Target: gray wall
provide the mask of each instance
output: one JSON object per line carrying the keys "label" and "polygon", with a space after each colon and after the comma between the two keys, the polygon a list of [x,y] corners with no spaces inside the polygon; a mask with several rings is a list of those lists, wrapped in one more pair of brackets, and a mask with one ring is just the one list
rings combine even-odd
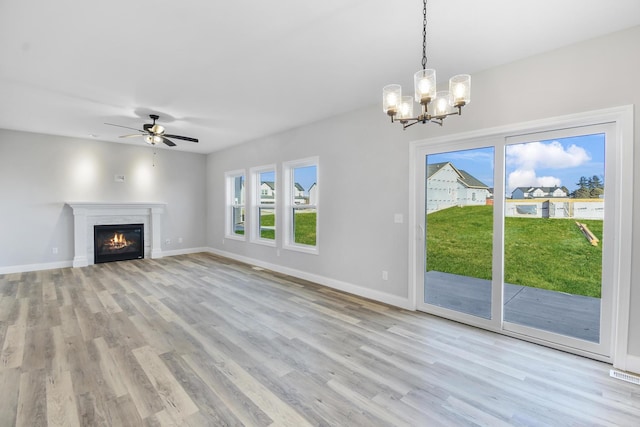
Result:
{"label": "gray wall", "polygon": [[[637,53],[640,45],[640,27],[628,30],[474,74],[471,104],[464,109],[463,117],[450,117],[444,127],[418,125],[404,132],[396,125],[391,126],[378,105],[208,155],[208,245],[217,250],[291,269],[304,271],[332,280],[349,283],[359,288],[406,298],[408,291],[408,232],[407,228],[409,141],[630,104],[640,104],[640,57]],[[318,155],[320,159],[320,255],[310,255],[281,250],[278,257],[276,249],[249,243],[224,240],[224,172],[232,170]],[[640,357],[640,263],[634,263],[632,273],[632,291],[629,353]],[[640,247],[640,197],[633,200],[633,257],[637,260]],[[633,164],[640,165],[640,149],[635,136]],[[393,213],[403,213],[405,224],[393,223]],[[636,136],[640,125],[640,118],[636,109],[634,123]],[[640,174],[634,173],[635,188],[640,190]],[[389,281],[381,280],[381,270],[389,271]],[[414,70],[398,70],[399,74],[410,73]]]}
{"label": "gray wall", "polygon": [[[158,149],[154,168],[152,148],[142,143],[138,146],[12,131],[0,130],[0,237],[0,270],[4,267],[70,262],[73,258],[73,213],[64,202],[75,201],[129,202],[159,201],[168,203],[162,222],[163,250],[175,250],[205,246],[205,180],[206,156],[162,149]],[[125,175],[125,183],[114,182],[114,175]],[[173,238],[170,246],[163,244],[166,237]],[[183,237],[183,244],[178,244],[177,237]],[[58,247],[58,254],[51,253],[54,247]]]}
{"label": "gray wall", "polygon": [[[209,205],[208,220],[213,226],[209,228],[208,241],[213,248],[280,265],[402,297],[407,297],[407,273],[408,235],[406,226],[408,170],[407,144],[397,142],[398,129],[391,129],[380,110],[373,113],[368,110],[355,113],[231,149],[209,155],[208,162]],[[319,256],[281,250],[279,256],[274,248],[230,240],[224,241],[224,172],[251,167],[304,158],[319,155],[319,195],[320,201],[319,224]],[[394,213],[403,213],[406,224],[393,224]],[[381,278],[381,270],[388,270],[389,280],[384,282]],[[278,185],[277,194],[283,194],[282,188]],[[283,183],[279,176],[277,185]]]}

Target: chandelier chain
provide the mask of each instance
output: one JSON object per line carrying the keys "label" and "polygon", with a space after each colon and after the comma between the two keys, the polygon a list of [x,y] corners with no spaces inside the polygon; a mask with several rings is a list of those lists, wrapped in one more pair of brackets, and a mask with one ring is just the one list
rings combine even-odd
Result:
{"label": "chandelier chain", "polygon": [[427,61],[426,48],[426,35],[427,17],[426,12],[427,0],[423,0],[423,35],[422,56],[422,69],[425,70],[426,68]]}

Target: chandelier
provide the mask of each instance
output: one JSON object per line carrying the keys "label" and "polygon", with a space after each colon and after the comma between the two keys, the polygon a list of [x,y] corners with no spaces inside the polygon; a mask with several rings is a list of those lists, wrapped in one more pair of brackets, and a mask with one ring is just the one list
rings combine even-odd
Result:
{"label": "chandelier", "polygon": [[[422,57],[422,69],[414,74],[414,81],[415,89],[414,96],[403,96],[401,86],[397,84],[391,84],[383,87],[383,111],[391,117],[391,122],[399,122],[404,129],[417,123],[436,123],[442,126],[444,118],[451,115],[461,115],[462,107],[470,102],[470,74],[456,75],[449,80],[449,91],[437,91],[435,69],[426,69],[427,62],[426,49],[426,31],[427,21],[426,12],[427,0],[423,0],[423,34]],[[413,97],[421,105],[421,113],[414,117],[414,106]]]}

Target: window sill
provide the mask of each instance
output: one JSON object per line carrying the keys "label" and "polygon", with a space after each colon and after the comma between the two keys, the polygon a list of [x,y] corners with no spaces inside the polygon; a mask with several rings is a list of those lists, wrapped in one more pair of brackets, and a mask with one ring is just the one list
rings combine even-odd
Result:
{"label": "window sill", "polygon": [[298,245],[288,244],[289,245],[284,245],[283,248],[284,249],[296,252],[300,252],[315,255],[319,255],[319,250],[317,246]]}

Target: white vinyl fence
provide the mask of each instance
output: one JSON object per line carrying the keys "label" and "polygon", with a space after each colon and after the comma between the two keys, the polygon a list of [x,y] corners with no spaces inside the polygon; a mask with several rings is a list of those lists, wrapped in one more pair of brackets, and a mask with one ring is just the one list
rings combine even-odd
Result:
{"label": "white vinyl fence", "polygon": [[589,219],[604,219],[604,199],[572,199],[561,198],[557,199],[506,199],[505,216],[512,217],[562,218]]}

